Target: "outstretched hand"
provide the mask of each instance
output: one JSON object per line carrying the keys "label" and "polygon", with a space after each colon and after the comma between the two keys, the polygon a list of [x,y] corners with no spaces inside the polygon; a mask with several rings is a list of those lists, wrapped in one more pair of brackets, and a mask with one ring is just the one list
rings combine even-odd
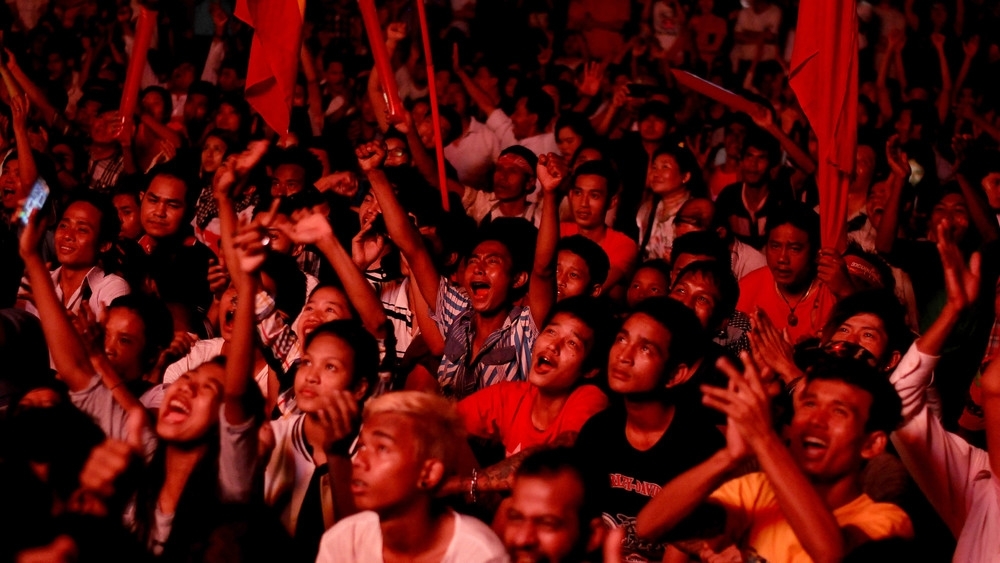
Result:
{"label": "outstretched hand", "polygon": [[277,228],[295,244],[316,244],[321,241],[333,238],[333,231],[328,219],[323,213],[313,209],[304,209],[295,212],[291,222],[284,220],[279,220],[273,225]]}
{"label": "outstretched hand", "polygon": [[240,227],[237,233],[233,238],[233,251],[240,273],[249,275],[257,272],[266,259],[271,240],[267,230],[275,223],[280,199],[275,199],[267,212],[260,213],[252,222],[244,222]]}
{"label": "outstretched hand", "polygon": [[703,395],[703,403],[727,415],[727,449],[734,460],[739,460],[748,455],[752,449],[774,435],[771,418],[770,397],[764,387],[762,380],[762,371],[755,364],[749,354],[745,352],[740,355],[744,366],[742,371],[725,358],[719,360],[715,365],[729,377],[729,384],[727,390],[705,384],[701,388]]}
{"label": "outstretched hand", "polygon": [[954,240],[951,225],[946,218],[937,225],[937,246],[944,272],[947,304],[961,311],[975,303],[979,294],[981,274],[981,256],[979,252],[973,253],[967,265],[957,244]]}

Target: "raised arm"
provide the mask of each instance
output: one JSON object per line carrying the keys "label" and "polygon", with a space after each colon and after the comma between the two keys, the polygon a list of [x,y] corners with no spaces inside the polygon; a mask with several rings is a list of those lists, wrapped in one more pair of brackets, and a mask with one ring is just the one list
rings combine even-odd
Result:
{"label": "raised arm", "polygon": [[25,92],[33,105],[39,108],[45,121],[50,125],[54,125],[62,119],[60,110],[52,106],[42,90],[35,84],[31,80],[19,66],[9,50],[5,50],[7,61],[6,69],[10,75]]}
{"label": "raised arm", "polygon": [[321,135],[323,126],[324,119],[322,103],[322,97],[314,60],[307,47],[303,44],[300,53],[301,65],[306,79],[308,103],[308,112],[312,129],[313,135],[317,136]]}
{"label": "raised arm", "polygon": [[312,244],[324,255],[334,269],[343,285],[345,293],[358,313],[362,323],[369,332],[377,338],[385,338],[387,317],[379,299],[351,257],[334,234],[328,219],[321,213],[311,210],[300,210],[293,216],[294,224],[281,227],[283,232],[296,244]]}
{"label": "raised arm", "polygon": [[973,60],[979,49],[980,39],[978,35],[973,35],[967,42],[963,43],[964,58],[958,74],[952,91],[951,102],[953,104],[957,102],[958,95],[968,75]]}
{"label": "raised arm", "polygon": [[984,242],[988,243],[1000,239],[1000,224],[998,224],[996,216],[990,209],[988,201],[983,193],[972,186],[962,173],[956,175],[956,180],[967,203],[967,208],[972,221]]}
{"label": "raised arm", "polygon": [[539,157],[536,171],[538,179],[542,186],[542,213],[537,240],[532,271],[529,278],[528,301],[534,323],[541,328],[556,298],[555,275],[555,258],[559,235],[558,202],[557,194],[559,186],[568,175],[568,170],[564,161],[557,155],[550,153]]}
{"label": "raised arm", "polygon": [[468,75],[462,67],[460,63],[458,44],[453,45],[453,70],[472,100],[487,117],[498,107],[487,93],[480,88]]}
{"label": "raised arm", "polygon": [[848,551],[845,536],[832,512],[797,464],[782,440],[772,428],[770,399],[762,383],[757,369],[747,353],[742,354],[745,371],[741,372],[727,361],[720,362],[720,368],[729,376],[730,384],[728,390],[710,386],[702,386],[705,404],[727,414],[727,425],[734,426],[754,454],[773,488],[779,506],[801,545],[813,561],[839,562]]}
{"label": "raised arm", "polygon": [[915,344],[920,352],[929,356],[939,355],[948,337],[964,311],[975,303],[979,296],[981,258],[978,252],[974,253],[967,265],[961,251],[951,237],[950,228],[946,219],[937,226],[937,247],[942,262],[947,300],[939,315],[931,325],[917,340]]}
{"label": "raised arm", "polygon": [[40,244],[45,232],[44,223],[36,210],[20,236],[19,250],[34,297],[34,301],[48,347],[60,379],[65,382],[71,391],[82,391],[90,385],[96,372],[91,364],[87,350],[76,332],[63,304],[57,295],[52,279],[40,252]]}
{"label": "raised arm", "polygon": [[432,312],[436,309],[440,276],[418,230],[411,222],[408,215],[394,194],[392,187],[381,168],[386,156],[385,144],[379,142],[370,142],[357,147],[356,153],[360,166],[371,184],[372,190],[382,210],[382,214],[390,237],[406,259],[419,289]]}
{"label": "raised arm", "polygon": [[756,124],[776,139],[778,140],[782,148],[787,152],[789,157],[801,170],[807,174],[813,174],[816,170],[816,165],[811,156],[790,138],[774,123],[773,119],[772,110],[761,105],[758,105],[755,114],[751,116]]}
{"label": "raised arm", "polygon": [[[28,96],[24,94],[19,94],[11,97],[11,107],[13,119],[13,127],[18,154],[19,174],[22,186],[29,188],[34,184],[38,177],[37,168],[28,135],[26,123],[30,108],[30,102]],[[3,79],[7,79],[6,73]]]}
{"label": "raised arm", "polygon": [[900,150],[898,135],[894,135],[886,143],[887,158],[891,171],[888,179],[889,193],[884,212],[876,233],[875,247],[878,252],[885,254],[891,253],[898,234],[899,217],[904,185],[910,174],[910,168],[906,154]]}
{"label": "raised arm", "polygon": [[945,50],[945,36],[939,33],[935,33],[931,35],[931,40],[937,54],[941,77],[942,77],[942,87],[937,100],[936,105],[939,121],[944,123],[950,109],[953,83]]}

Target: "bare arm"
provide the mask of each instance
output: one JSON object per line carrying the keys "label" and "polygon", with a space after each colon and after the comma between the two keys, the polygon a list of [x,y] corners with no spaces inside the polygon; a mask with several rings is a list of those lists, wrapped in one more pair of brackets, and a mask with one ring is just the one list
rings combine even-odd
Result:
{"label": "bare arm", "polygon": [[488,116],[496,109],[496,105],[489,95],[478,86],[466,73],[459,63],[459,53],[457,43],[453,49],[453,70],[472,100],[483,113]]}
{"label": "bare arm", "polygon": [[542,185],[542,217],[539,228],[533,266],[529,279],[528,302],[535,324],[540,327],[545,320],[555,300],[555,258],[559,235],[558,203],[557,190],[564,177],[569,174],[564,162],[556,154],[550,153],[539,157],[537,169],[538,178]]}
{"label": "bare arm", "polygon": [[638,514],[635,525],[636,533],[642,539],[652,541],[662,537],[679,524],[699,507],[727,478],[738,463],[724,448],[700,464],[680,475],[665,485],[646,505]]}
{"label": "bare arm", "polygon": [[308,112],[314,135],[320,135],[322,131],[324,119],[321,93],[314,61],[307,48],[303,45],[300,52],[300,58],[303,71],[307,84]]}
{"label": "bare arm", "polygon": [[386,152],[384,144],[379,141],[359,146],[356,152],[360,165],[371,183],[372,191],[380,205],[389,235],[406,259],[419,289],[432,312],[435,308],[437,301],[440,276],[418,230],[410,221],[408,214],[399,202],[381,168]]}
{"label": "bare arm", "polygon": [[[27,131],[26,122],[30,108],[28,96],[19,94],[11,98],[11,107],[13,118],[13,127],[18,154],[19,175],[22,186],[29,187],[33,185],[38,177],[37,168]],[[5,72],[3,79],[7,80],[8,76]]]}
{"label": "bare arm", "polygon": [[965,55],[953,88],[951,98],[953,105],[957,100],[958,95],[968,75],[972,61],[978,51],[980,39],[978,35],[971,37],[968,41],[963,44],[963,48]]}
{"label": "bare arm", "polygon": [[952,239],[947,226],[939,223],[937,235],[938,240],[937,245],[944,272],[944,278],[947,300],[938,317],[916,341],[915,346],[921,353],[932,356],[939,355],[948,337],[964,311],[978,300],[980,277],[980,254],[975,252],[967,265],[957,245]]}
{"label": "bare arm", "polygon": [[931,36],[937,54],[942,80],[942,87],[937,100],[936,105],[939,121],[944,122],[949,112],[953,85],[948,62],[946,57],[944,48],[945,42],[945,37],[940,34],[936,33]]}
{"label": "bare arm", "polygon": [[995,214],[988,212],[989,206],[988,202],[982,193],[971,185],[963,175],[956,175],[956,180],[966,201],[970,216],[983,241],[987,243],[1000,239],[1000,225],[997,221]]}
{"label": "bare arm", "polygon": [[891,170],[890,177],[886,180],[889,184],[889,192],[883,216],[877,230],[875,245],[877,251],[884,254],[891,253],[897,237],[902,194],[904,185],[910,174],[910,169],[906,154],[900,151],[898,145],[898,136],[892,136],[887,143],[887,155]]}

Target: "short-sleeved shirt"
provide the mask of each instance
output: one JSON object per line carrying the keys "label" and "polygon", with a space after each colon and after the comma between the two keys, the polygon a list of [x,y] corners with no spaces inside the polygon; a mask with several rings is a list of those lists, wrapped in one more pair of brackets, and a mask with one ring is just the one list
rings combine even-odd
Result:
{"label": "short-sleeved shirt", "polygon": [[446,396],[462,399],[480,389],[505,381],[525,381],[529,371],[533,344],[538,334],[538,329],[528,307],[513,307],[501,328],[487,336],[483,345],[476,355],[472,356],[472,317],[474,313],[468,296],[464,290],[454,287],[443,277],[440,283],[437,302],[432,316],[445,338],[444,353],[437,373],[439,385]]}
{"label": "short-sleeved shirt", "polygon": [[[631,272],[637,260],[639,249],[635,241],[619,231],[608,228],[603,240],[598,243],[608,256],[611,268],[620,270],[627,273]],[[579,228],[577,224],[572,222],[562,222],[560,226],[560,237],[563,238],[579,234]]]}
{"label": "short-sleeved shirt", "polygon": [[607,398],[597,386],[588,384],[581,385],[573,390],[556,418],[543,430],[538,429],[531,420],[532,407],[539,393],[537,386],[524,382],[505,382],[481,390],[458,402],[457,409],[469,435],[498,439],[504,444],[506,456],[511,456],[525,449],[550,444],[561,434],[568,432],[578,432],[589,418],[607,407]]}
{"label": "short-sleeved shirt", "polygon": [[[62,267],[57,268],[50,273],[57,296],[64,303],[68,312],[77,313],[82,302],[87,301],[96,319],[101,319],[105,310],[113,300],[120,296],[129,294],[130,290],[128,283],[118,275],[105,273],[100,267],[95,266],[88,272],[80,286],[66,300],[60,281]],[[37,316],[38,312],[33,303],[29,301],[23,301],[25,310]],[[22,290],[30,289],[27,284],[27,278],[22,279]],[[19,291],[19,299],[27,293]]]}
{"label": "short-sleeved shirt", "polygon": [[[749,547],[760,559],[772,563],[807,563],[812,561],[795,534],[780,507],[770,482],[764,473],[756,472],[726,482],[709,497],[709,502],[722,506],[726,512],[726,536],[743,547]],[[888,503],[876,503],[867,494],[862,494],[852,501],[834,510],[833,514],[841,528],[850,528],[859,531],[871,541],[893,538],[913,538],[913,530],[911,521],[905,512],[896,505]]]}
{"label": "short-sleeved shirt", "polygon": [[782,203],[791,199],[789,194],[784,194],[776,190],[775,186],[768,185],[769,192],[760,208],[752,211],[747,209],[743,195],[744,183],[735,183],[728,186],[721,191],[716,201],[716,212],[736,238],[757,249],[761,249],[765,242],[765,235],[766,223],[768,216],[772,215]]}
{"label": "short-sleeved shirt", "polygon": [[[739,281],[740,295],[736,309],[752,316],[758,307],[766,313],[776,328],[780,331],[787,328],[792,344],[807,338],[818,336],[836,303],[836,297],[820,280],[814,280],[810,291],[795,304],[794,310],[779,293],[770,268],[762,268],[751,273]],[[790,321],[794,316],[795,322],[793,327]]]}
{"label": "short-sleeved shirt", "polygon": [[575,444],[576,449],[588,459],[589,468],[594,471],[595,483],[598,479],[606,485],[595,496],[606,525],[625,528],[625,536],[623,544],[625,560],[631,562],[662,561],[665,544],[641,541],[634,530],[637,514],[661,489],[663,485],[705,460],[725,445],[724,437],[718,429],[706,416],[702,406],[679,400],[672,421],[658,442],[645,451],[637,450],[630,444],[626,435],[626,413],[623,407],[611,408],[592,417],[582,428]]}
{"label": "short-sleeved shirt", "polygon": [[[379,563],[383,561],[383,541],[379,517],[375,512],[366,511],[348,517],[340,521],[324,534],[320,543],[317,563]],[[441,559],[441,563],[503,563],[509,561],[507,553],[502,542],[485,524],[473,517],[451,512],[455,519],[453,534],[446,551]]]}

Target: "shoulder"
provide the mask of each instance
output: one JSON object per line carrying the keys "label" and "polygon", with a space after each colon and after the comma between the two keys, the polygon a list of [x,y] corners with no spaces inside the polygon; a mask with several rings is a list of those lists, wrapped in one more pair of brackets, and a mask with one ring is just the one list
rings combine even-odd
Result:
{"label": "shoulder", "polygon": [[378,515],[371,511],[364,511],[341,520],[323,534],[321,541],[317,558],[317,563],[352,562],[364,563],[381,560],[382,541]]}
{"label": "shoulder", "polygon": [[725,187],[721,190],[715,204],[720,205],[731,204],[732,200],[741,200],[741,195],[742,183],[736,182]]}
{"label": "shoulder", "polygon": [[505,561],[507,556],[506,550],[503,544],[497,536],[486,524],[474,517],[456,513],[456,522],[453,540],[445,560],[450,561],[475,563],[480,562],[494,562]]}
{"label": "shoulder", "polygon": [[600,404],[602,410],[607,404],[607,397],[603,391],[596,385],[588,383],[584,383],[575,389],[571,394],[567,402],[577,404],[582,403],[586,405],[593,404]]}
{"label": "shoulder", "polygon": [[877,540],[897,537],[912,538],[914,533],[911,520],[905,511],[894,504],[889,503],[875,502],[866,494],[862,494],[854,501],[834,511],[834,515],[841,527],[846,529],[851,535],[860,535],[862,540]]}

